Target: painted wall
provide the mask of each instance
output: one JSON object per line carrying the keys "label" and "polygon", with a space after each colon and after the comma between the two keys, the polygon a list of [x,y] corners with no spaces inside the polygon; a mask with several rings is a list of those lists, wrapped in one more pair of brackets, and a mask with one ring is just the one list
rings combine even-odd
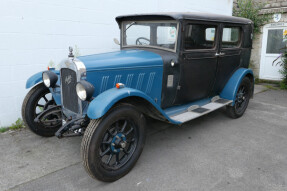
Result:
{"label": "painted wall", "polygon": [[57,64],[68,55],[68,47],[76,45],[81,55],[106,52],[108,51],[119,50],[118,46],[114,44],[113,39],[115,37],[119,38],[119,29],[114,19],[117,15],[138,13],[161,12],[175,11],[182,12],[190,11],[199,12],[206,12],[231,15],[233,0],[180,0],[176,1],[172,0],[107,0],[103,1],[95,0],[78,1],[74,0],[0,0],[0,7],[0,82],[0,127],[7,126],[14,122],[19,117],[21,117],[21,108],[22,102],[28,90],[25,89],[26,79],[36,72],[45,70],[50,62]]}
{"label": "painted wall", "polygon": [[[276,80],[280,79],[282,75],[279,73],[280,67],[278,66],[273,66],[272,63],[274,59],[274,58],[270,59],[269,62],[263,63],[265,61],[263,57],[264,57],[263,52],[262,47],[266,47],[264,46],[263,37],[263,31],[264,27],[271,25],[269,24],[280,25],[284,25],[283,23],[287,24],[287,0],[254,0],[254,1],[265,4],[264,8],[261,10],[261,14],[269,14],[273,15],[275,13],[281,13],[281,18],[279,22],[275,23],[272,17],[269,22],[266,23],[266,25],[260,28],[260,33],[255,35],[253,39],[253,47],[251,55],[251,67],[253,70],[255,77],[258,78],[269,80]],[[263,70],[272,70],[269,72],[273,73],[273,77],[263,77],[261,71],[261,76],[259,75],[260,73],[260,69]],[[234,7],[236,8],[238,0],[234,0]],[[265,68],[264,64],[270,66]]]}

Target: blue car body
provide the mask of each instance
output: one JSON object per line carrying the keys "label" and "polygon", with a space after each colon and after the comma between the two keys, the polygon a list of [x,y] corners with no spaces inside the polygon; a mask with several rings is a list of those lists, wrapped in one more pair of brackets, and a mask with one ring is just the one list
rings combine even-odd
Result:
{"label": "blue car body", "polygon": [[[121,30],[121,37],[120,50],[114,52],[81,56],[75,59],[71,50],[68,60],[61,63],[61,72],[66,71],[65,76],[56,70],[51,70],[58,75],[57,87],[49,88],[57,105],[61,105],[64,115],[69,106],[77,117],[86,115],[91,119],[97,119],[102,117],[116,104],[125,100],[131,101],[143,110],[147,115],[179,125],[186,118],[184,112],[196,111],[194,109],[199,108],[200,112],[206,114],[211,111],[227,105],[234,106],[238,96],[243,100],[247,97],[238,94],[241,83],[245,77],[249,78],[252,93],[253,93],[254,81],[253,72],[248,69],[252,46],[253,26],[252,21],[242,18],[185,13],[172,13],[170,14],[151,14],[118,16],[116,20]],[[76,94],[76,83],[80,83],[82,79],[86,81],[93,87],[92,100],[81,101]],[[141,25],[148,28],[150,32],[146,34],[149,38],[136,35],[143,35],[140,30],[130,35],[126,31],[133,26]],[[30,77],[27,82],[26,89],[42,81],[42,71]],[[207,39],[207,29],[212,29],[213,38]],[[124,88],[115,88],[118,83],[124,84]],[[198,22],[194,27],[189,21]],[[72,101],[80,107],[73,107]],[[62,82],[67,80],[65,87]],[[62,87],[69,89],[62,91]],[[74,82],[70,84],[72,77]],[[69,113],[69,119],[73,116]],[[179,116],[183,120],[177,120]],[[169,29],[164,31],[159,29]],[[251,94],[248,89],[247,94]],[[199,116],[197,112],[194,116]],[[222,40],[224,35],[226,39]]]}
{"label": "blue car body", "polygon": [[[238,118],[243,115],[253,94],[254,86],[253,72],[248,67],[251,54],[253,30],[252,21],[243,18],[194,13],[166,13],[160,14],[126,15],[117,17],[116,20],[121,30],[121,42],[114,41],[120,45],[120,50],[114,52],[75,57],[70,46],[68,58],[62,61],[58,70],[53,69],[35,74],[27,80],[26,88],[32,88],[25,98],[22,107],[22,114],[25,124],[36,134],[47,137],[54,136],[59,138],[77,136],[83,136],[81,151],[85,168],[93,178],[109,182],[117,180],[127,174],[135,164],[143,149],[146,135],[147,117],[178,125],[202,116],[226,106],[226,113],[232,118]],[[46,97],[50,90],[52,96]]]}
{"label": "blue car body", "polygon": [[[86,80],[94,85],[95,89],[94,96],[95,97],[100,94],[109,89],[115,87],[117,83],[121,83],[125,84],[125,87],[136,89],[142,92],[149,97],[154,100],[161,100],[162,73],[163,75],[163,63],[162,58],[158,55],[154,53],[148,51],[140,50],[122,50],[122,51],[78,57],[78,59],[84,63],[86,67],[87,73]],[[156,103],[158,105],[160,105],[160,101]]]}
{"label": "blue car body", "polygon": [[[186,110],[190,106],[195,104],[201,106],[211,101],[211,98],[207,98],[178,106],[174,106],[166,109],[161,108],[162,79],[163,75],[163,61],[160,55],[146,50],[135,50],[124,50],[108,53],[83,56],[77,58],[84,63],[87,70],[86,80],[94,85],[95,89],[93,96],[94,98],[85,109],[83,115],[87,114],[90,119],[96,119],[102,117],[115,104],[121,100],[128,97],[139,97],[144,99],[154,106],[167,121],[174,124],[180,124],[180,122],[174,120],[169,117]],[[220,95],[223,98],[232,100],[232,106],[236,98],[235,95],[242,80],[247,74],[254,75],[250,69],[240,68],[234,72],[234,73],[225,86]],[[25,88],[29,88],[42,81],[42,71],[28,78]],[[61,106],[61,101],[60,88],[49,88],[57,104]],[[123,83],[126,87],[119,89],[115,88],[117,83]],[[53,70],[58,76],[60,71]],[[60,85],[60,80],[56,83]]]}

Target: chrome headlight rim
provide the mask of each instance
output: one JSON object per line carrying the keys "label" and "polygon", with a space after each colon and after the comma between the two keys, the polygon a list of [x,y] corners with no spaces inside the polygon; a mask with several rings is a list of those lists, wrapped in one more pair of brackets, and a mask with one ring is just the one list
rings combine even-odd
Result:
{"label": "chrome headlight rim", "polygon": [[46,87],[49,88],[50,86],[50,79],[46,72],[43,72],[42,77],[43,82]]}
{"label": "chrome headlight rim", "polygon": [[88,101],[91,100],[92,97],[94,92],[94,86],[90,83],[84,80],[79,81],[76,85],[76,92],[80,100],[84,101]]}
{"label": "chrome headlight rim", "polygon": [[57,74],[53,73],[55,72],[48,71],[46,71],[42,73],[42,78],[44,85],[48,88],[52,88],[56,87],[56,84],[58,80],[58,78]]}
{"label": "chrome headlight rim", "polygon": [[78,98],[82,100],[82,101],[86,101],[87,95],[87,93],[84,87],[81,83],[77,83],[76,87],[76,91]]}

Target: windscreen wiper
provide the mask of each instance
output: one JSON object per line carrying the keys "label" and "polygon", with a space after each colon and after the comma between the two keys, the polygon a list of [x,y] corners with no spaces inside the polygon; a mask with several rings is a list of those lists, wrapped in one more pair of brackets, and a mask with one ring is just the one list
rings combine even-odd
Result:
{"label": "windscreen wiper", "polygon": [[123,32],[125,33],[132,25],[136,24],[135,20],[134,22],[131,23]]}

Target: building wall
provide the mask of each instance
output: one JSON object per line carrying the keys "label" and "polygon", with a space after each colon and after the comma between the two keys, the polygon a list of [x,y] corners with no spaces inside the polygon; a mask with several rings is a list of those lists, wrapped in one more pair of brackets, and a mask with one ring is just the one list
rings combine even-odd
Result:
{"label": "building wall", "polygon": [[[261,10],[261,14],[269,14],[280,13],[282,14],[280,22],[284,22],[287,23],[287,0],[253,0],[256,2],[265,4],[264,8]],[[262,26],[260,30],[261,32],[262,33],[254,35],[253,43],[253,47],[251,57],[250,68],[251,66],[257,79],[259,76],[259,72],[260,68],[262,40],[263,36],[262,31],[263,33],[263,28]],[[233,3],[235,8],[237,7],[237,1],[239,0],[235,0]],[[274,23],[273,18],[268,22],[266,24]]]}
{"label": "building wall", "polygon": [[268,10],[268,12],[272,11],[270,12],[276,11],[274,12],[278,12],[278,10],[273,10],[273,11],[271,9],[286,9],[287,7],[287,1],[285,0],[255,0],[256,2],[260,2],[265,4],[265,6],[263,10],[263,11],[267,10],[266,11]]}
{"label": "building wall", "polygon": [[[285,0],[255,0],[256,2],[260,2],[265,4],[264,8],[261,10],[261,14],[267,14],[282,13],[281,19],[280,22],[287,22],[287,1]],[[261,27],[261,34],[258,34],[255,38],[253,42],[253,47],[251,59],[254,67],[254,71],[257,77],[259,76],[260,63],[261,55],[262,40],[263,36],[262,31],[263,33],[263,27]],[[273,19],[271,19],[267,24],[274,23]]]}
{"label": "building wall", "polygon": [[63,59],[67,57],[69,46],[76,46],[81,55],[91,54],[117,50],[120,48],[114,44],[113,39],[115,37],[119,38],[119,30],[114,18],[119,15],[126,14],[154,12],[181,11],[209,12],[230,15],[232,14],[232,0],[203,0],[199,1],[181,0],[176,1],[172,0],[107,0],[104,1],[94,0],[79,1],[74,0],[8,0],[0,2],[0,69],[0,127],[9,125],[21,116],[21,107],[23,99],[28,91],[25,87],[26,80],[35,73],[46,69],[49,63],[56,65]]}
{"label": "building wall", "polygon": [[[262,45],[263,31],[263,27],[261,27],[260,32],[262,33],[255,35],[255,36],[253,40],[253,47],[251,55],[251,66],[254,72],[256,78],[259,78],[260,63],[261,59],[261,54],[262,48],[261,50]],[[280,22],[284,22],[287,23],[287,14],[285,13],[286,14],[282,14]],[[272,18],[267,24],[273,23],[274,22]]]}

